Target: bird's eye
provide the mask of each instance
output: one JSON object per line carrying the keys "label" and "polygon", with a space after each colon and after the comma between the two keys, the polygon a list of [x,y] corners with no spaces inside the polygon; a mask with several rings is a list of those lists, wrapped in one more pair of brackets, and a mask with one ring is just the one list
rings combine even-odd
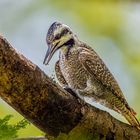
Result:
{"label": "bird's eye", "polygon": [[64,29],[61,33],[61,36],[63,36],[69,32],[68,29]]}
{"label": "bird's eye", "polygon": [[54,39],[56,40],[60,39],[61,35],[60,37],[60,34],[57,34]]}

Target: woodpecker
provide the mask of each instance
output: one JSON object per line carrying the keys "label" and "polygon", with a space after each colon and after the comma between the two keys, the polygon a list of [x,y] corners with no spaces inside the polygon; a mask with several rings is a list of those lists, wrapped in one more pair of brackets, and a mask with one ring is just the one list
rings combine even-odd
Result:
{"label": "woodpecker", "polygon": [[50,27],[47,34],[46,40],[48,47],[48,48],[43,64],[47,65],[50,61],[55,52],[59,50],[59,59],[56,63],[55,66],[55,70],[56,76],[59,82],[62,87],[66,87],[72,90],[80,99],[84,100],[84,97],[88,97],[92,99],[96,102],[101,104],[119,113],[125,117],[126,119],[131,125],[140,129],[140,124],[136,117],[136,113],[128,104],[126,100],[120,87],[112,74],[103,61],[99,56],[90,46],[83,42],[78,39],[78,38],[67,25],[58,22],[54,22]]}

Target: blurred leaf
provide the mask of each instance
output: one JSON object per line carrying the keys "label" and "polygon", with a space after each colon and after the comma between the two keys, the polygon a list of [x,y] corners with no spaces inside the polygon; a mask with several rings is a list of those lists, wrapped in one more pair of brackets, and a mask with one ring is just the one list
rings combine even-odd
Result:
{"label": "blurred leaf", "polygon": [[0,119],[0,140],[12,140],[10,139],[15,138],[19,135],[17,134],[19,130],[25,128],[29,123],[24,119],[18,122],[17,124],[13,125],[9,124],[10,119],[14,116],[10,115],[5,116],[3,119]]}

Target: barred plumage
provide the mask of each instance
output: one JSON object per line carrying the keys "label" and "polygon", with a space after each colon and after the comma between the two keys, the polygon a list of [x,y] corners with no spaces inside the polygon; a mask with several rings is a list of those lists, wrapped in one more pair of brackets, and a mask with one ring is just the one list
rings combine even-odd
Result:
{"label": "barred plumage", "polygon": [[69,87],[73,91],[81,98],[86,96],[92,98],[93,100],[102,104],[109,108],[114,110],[121,114],[127,119],[130,124],[140,129],[140,124],[136,118],[135,116],[136,114],[134,110],[129,106],[117,82],[114,77],[106,66],[102,60],[93,49],[86,44],[78,40],[77,36],[73,34],[69,27],[63,24],[55,22],[51,26],[48,32],[47,37],[48,49],[47,54],[44,61],[45,64],[48,64],[51,58],[55,52],[60,48],[60,52],[59,61],[58,60],[55,67],[56,75],[57,77],[60,82],[61,86],[65,86]]}

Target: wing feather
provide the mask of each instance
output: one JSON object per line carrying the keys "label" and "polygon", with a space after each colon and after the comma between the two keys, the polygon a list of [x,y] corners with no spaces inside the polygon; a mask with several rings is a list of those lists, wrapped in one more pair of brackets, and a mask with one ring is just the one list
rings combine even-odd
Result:
{"label": "wing feather", "polygon": [[55,65],[55,70],[56,76],[61,86],[65,86],[68,85],[62,73],[59,65],[59,61],[57,61]]}
{"label": "wing feather", "polygon": [[126,107],[130,110],[135,114],[135,113],[129,106],[126,100],[125,99],[123,94],[117,82],[114,77],[109,70],[105,64],[95,51],[93,50],[89,47],[81,47],[80,50],[79,55],[79,59],[81,63],[88,72],[93,76],[107,88],[112,91],[113,94],[126,105]]}

